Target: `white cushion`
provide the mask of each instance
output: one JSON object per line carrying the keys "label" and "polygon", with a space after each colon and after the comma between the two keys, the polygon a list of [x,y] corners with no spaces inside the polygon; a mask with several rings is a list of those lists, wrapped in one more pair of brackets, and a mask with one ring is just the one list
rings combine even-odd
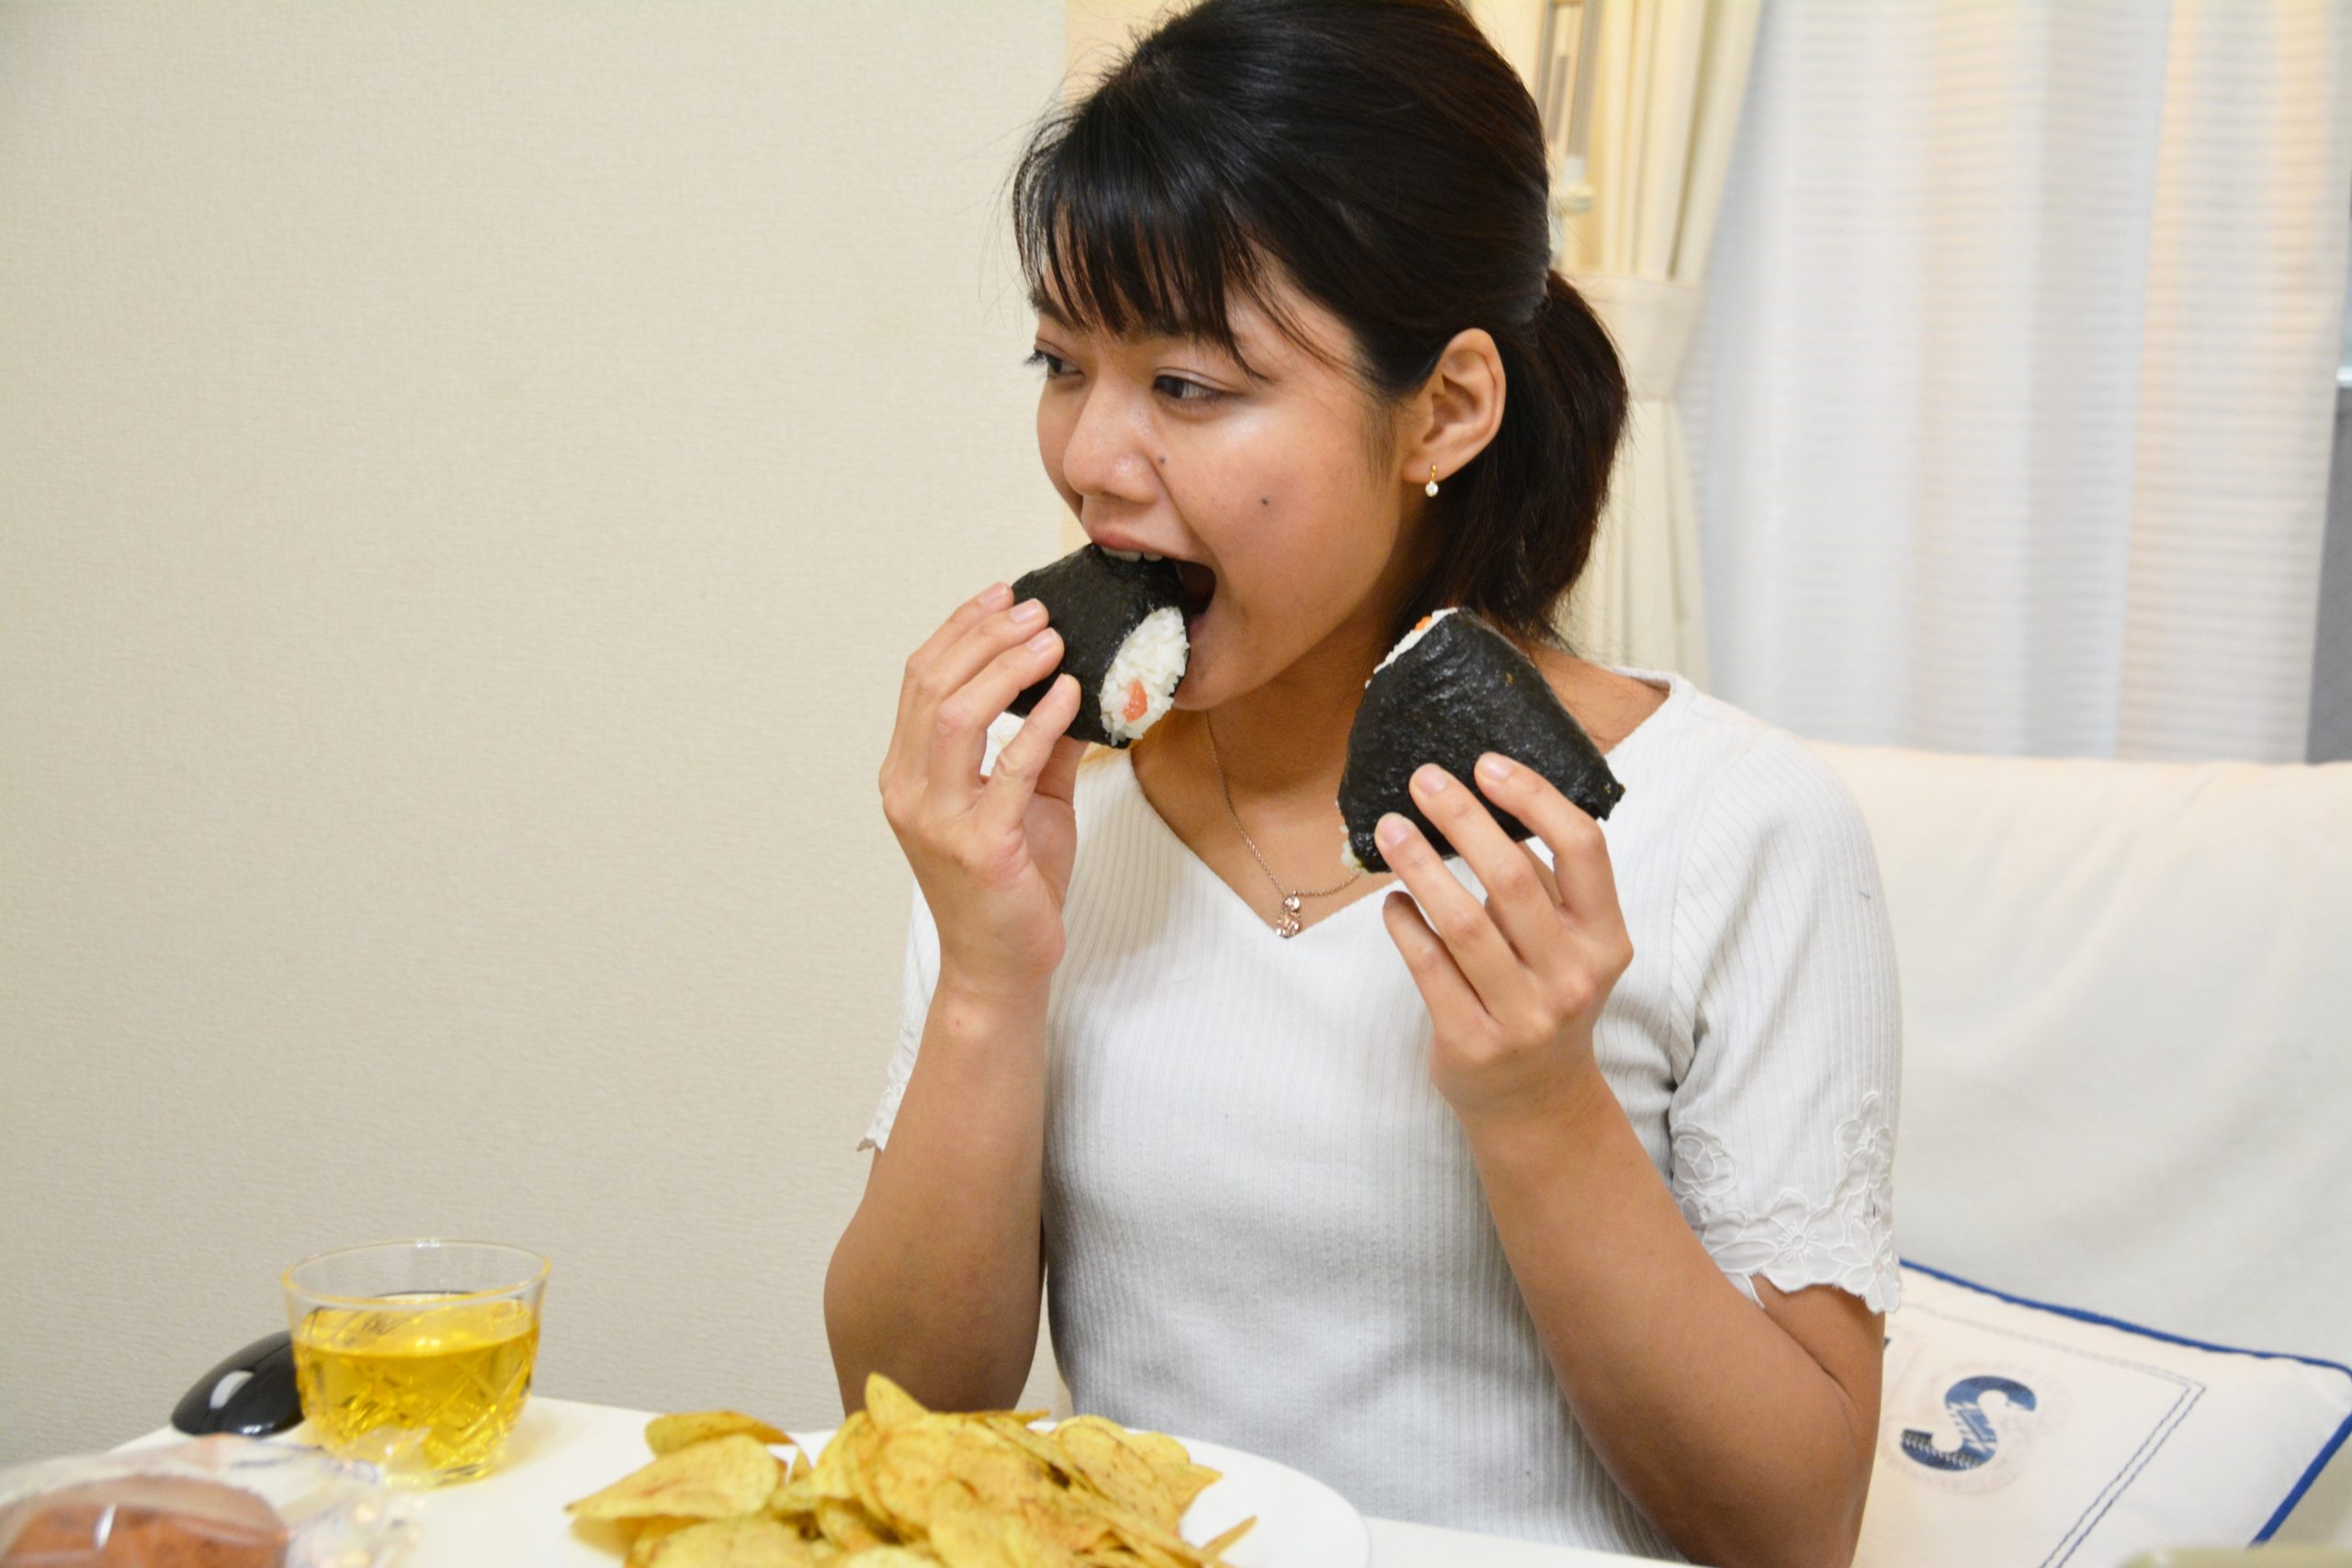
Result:
{"label": "white cushion", "polygon": [[2314,766],[1998,758],[1811,742],[1854,791],[1878,851],[1898,956],[1905,1061],[1893,1197],[1898,1248],[1963,1275],[2211,1341],[2352,1360],[2352,762]]}
{"label": "white cushion", "polygon": [[2025,1302],[1905,1263],[1900,1309],[1890,1318],[1881,1434],[1856,1568],[2108,1568],[2140,1551],[2163,1546],[2242,1544],[2267,1538],[2352,1428],[2352,1371],[2330,1363],[2206,1346],[2070,1309]]}

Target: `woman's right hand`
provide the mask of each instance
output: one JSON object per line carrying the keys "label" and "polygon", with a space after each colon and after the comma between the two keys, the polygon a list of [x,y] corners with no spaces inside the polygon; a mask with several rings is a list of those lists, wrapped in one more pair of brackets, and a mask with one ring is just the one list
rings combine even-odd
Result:
{"label": "woman's right hand", "polygon": [[892,739],[878,778],[886,816],[917,877],[941,938],[941,986],[1004,1000],[1031,998],[1046,985],[1065,949],[1061,912],[1075,853],[1074,776],[1086,743],[1064,736],[1079,707],[1078,681],[1066,673],[1042,697],[985,776],[981,773],[989,726],[1021,692],[1056,669],[1062,643],[1034,600],[1017,607],[1001,583],[961,606],[908,659]]}

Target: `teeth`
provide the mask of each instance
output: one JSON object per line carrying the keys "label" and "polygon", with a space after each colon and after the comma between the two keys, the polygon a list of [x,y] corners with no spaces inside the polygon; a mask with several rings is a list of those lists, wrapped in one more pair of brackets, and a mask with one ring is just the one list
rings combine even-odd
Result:
{"label": "teeth", "polygon": [[1144,552],[1142,558],[1147,561],[1155,562],[1161,561],[1164,558],[1160,555]]}
{"label": "teeth", "polygon": [[1126,561],[1134,561],[1143,558],[1141,552],[1110,548],[1106,547],[1103,553],[1116,558]]}

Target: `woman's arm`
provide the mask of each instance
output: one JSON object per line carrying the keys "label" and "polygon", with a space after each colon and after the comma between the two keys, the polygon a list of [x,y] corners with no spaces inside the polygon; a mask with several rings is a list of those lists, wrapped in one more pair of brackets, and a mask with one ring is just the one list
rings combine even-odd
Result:
{"label": "woman's arm", "polygon": [[883,1371],[932,1408],[966,1410],[1011,1407],[1020,1395],[1035,1355],[1043,1269],[1040,1215],[1045,1086],[1045,997],[1010,1002],[970,994],[944,975],[926,1016],[919,1055],[887,1145],[876,1152],[864,1196],[831,1258],[824,1292],[825,1325],[846,1412],[862,1408],[867,1372]]}
{"label": "woman's arm", "polygon": [[1848,1292],[1821,1287],[1785,1296],[1758,1279],[1762,1312],[1738,1292],[1690,1229],[1596,1066],[1580,1092],[1521,1115],[1464,1123],[1498,1232],[1549,1360],[1579,1425],[1614,1480],[1687,1557],[1724,1568],[1782,1562],[1817,1567],[1850,1563],[1858,1540],[1879,1417],[1883,1318]]}
{"label": "woman's arm", "polygon": [[1001,582],[959,607],[907,661],[897,723],[877,780],[886,817],[907,855],[938,935],[939,971],[893,1131],[871,1168],[866,1190],[830,1263],[824,1295],[828,1336],[847,1412],[862,1408],[866,1373],[882,1370],[926,1404],[952,1410],[1011,1406],[1035,1359],[1042,1274],[1041,1201],[1047,994],[1066,941],[1060,912],[1075,859],[1074,773],[1084,745],[1065,736],[1080,703],[1076,678],[1058,675],[985,773],[989,727],[1023,688],[1055,668],[1061,645],[1035,600],[1016,606]]}
{"label": "woman's arm", "polygon": [[1874,1448],[1882,1344],[1878,1317],[1845,1292],[1815,1290],[1786,1297],[1759,1282],[1760,1312],[1733,1286],[1685,1219],[1594,1062],[1591,1032],[1610,991],[1633,960],[1604,839],[1595,822],[1532,771],[1493,757],[1482,762],[1479,788],[1538,833],[1554,852],[1552,867],[1505,836],[1475,792],[1431,766],[1414,778],[1415,798],[1481,878],[1485,902],[1461,885],[1401,815],[1382,824],[1384,852],[1415,897],[1389,894],[1384,915],[1432,1015],[1431,1077],[1464,1128],[1503,1246],[1555,1376],[1581,1427],[1618,1484],[1687,1556],[1732,1568],[1752,1563],[1847,1564],[1855,1549]]}

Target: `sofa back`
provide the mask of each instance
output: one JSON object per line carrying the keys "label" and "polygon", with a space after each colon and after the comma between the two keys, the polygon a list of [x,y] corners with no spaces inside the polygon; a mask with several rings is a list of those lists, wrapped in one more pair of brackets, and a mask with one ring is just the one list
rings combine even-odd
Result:
{"label": "sofa back", "polygon": [[1846,781],[1871,823],[1898,951],[1905,1037],[1895,1173],[1895,1241],[1904,1256],[2026,1297],[2088,1309],[2188,1337],[2352,1362],[2352,763],[2306,766],[1996,758],[1812,742]]}

